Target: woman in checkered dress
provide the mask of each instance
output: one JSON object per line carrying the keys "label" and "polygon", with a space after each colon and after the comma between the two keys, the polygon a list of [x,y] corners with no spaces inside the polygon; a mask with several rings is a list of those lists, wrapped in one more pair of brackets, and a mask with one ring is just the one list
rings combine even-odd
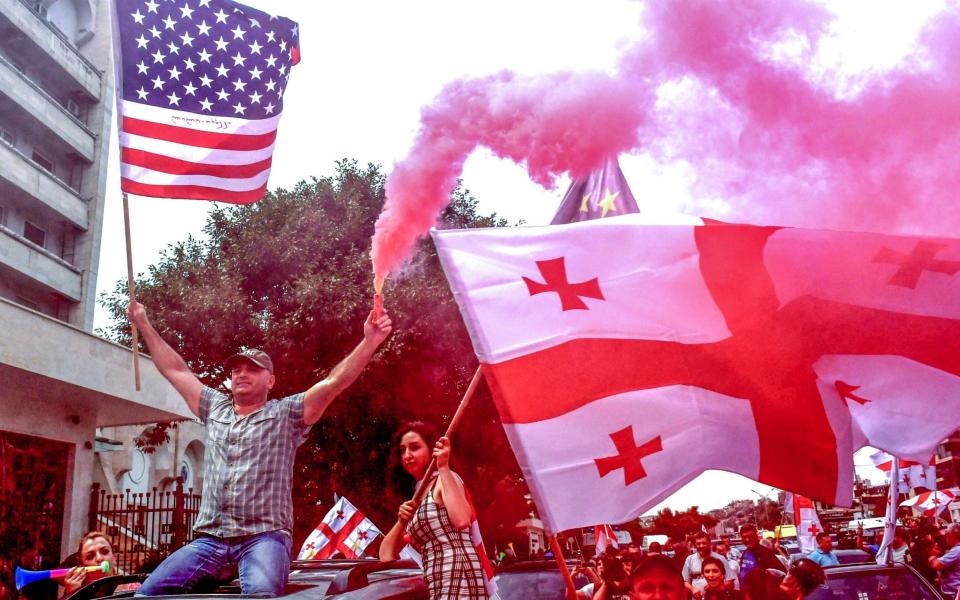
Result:
{"label": "woman in checkered dress", "polygon": [[437,469],[430,483],[430,490],[418,508],[410,501],[402,503],[398,513],[399,521],[387,535],[381,545],[380,558],[385,561],[397,558],[407,541],[422,555],[424,574],[432,600],[484,600],[488,598],[480,559],[471,540],[471,522],[472,512],[462,480],[449,467],[451,447],[448,438],[441,438],[434,443],[435,435],[430,427],[422,423],[410,423],[401,428],[399,435],[400,462],[403,470],[418,481],[423,478],[430,461],[432,445]]}

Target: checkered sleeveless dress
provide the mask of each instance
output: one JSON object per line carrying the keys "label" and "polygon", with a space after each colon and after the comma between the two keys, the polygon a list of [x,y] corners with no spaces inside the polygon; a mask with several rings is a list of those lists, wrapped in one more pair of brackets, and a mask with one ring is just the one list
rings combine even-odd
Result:
{"label": "checkered sleeveless dress", "polygon": [[432,600],[486,600],[488,596],[484,583],[482,567],[471,540],[469,528],[457,531],[450,522],[447,509],[436,504],[431,490],[416,512],[408,527],[412,545],[422,554],[424,574]]}

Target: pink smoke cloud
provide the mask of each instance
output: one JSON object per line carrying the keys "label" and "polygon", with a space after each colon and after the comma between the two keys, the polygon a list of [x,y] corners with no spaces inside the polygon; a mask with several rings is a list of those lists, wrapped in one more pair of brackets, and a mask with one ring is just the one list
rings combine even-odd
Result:
{"label": "pink smoke cloud", "polygon": [[[651,35],[623,52],[616,73],[563,73],[527,78],[504,72],[491,77],[454,81],[422,112],[421,129],[410,154],[396,165],[387,182],[387,202],[376,226],[372,254],[376,276],[385,276],[409,255],[417,238],[428,232],[445,205],[468,156],[479,146],[525,166],[532,180],[549,187],[561,172],[577,176],[599,166],[606,156],[629,152],[648,153],[664,163],[683,160],[697,173],[691,187],[695,196],[704,198],[702,214],[730,221],[947,235],[960,226],[960,101],[960,70],[952,63],[960,50],[960,15],[955,7],[944,12],[920,36],[922,67],[916,61],[868,80],[859,92],[847,98],[811,79],[803,66],[769,58],[768,48],[790,35],[816,49],[832,18],[821,6],[799,0],[750,0],[734,3],[704,0],[679,3],[656,0],[647,3],[644,25]],[[716,204],[705,199],[722,197],[729,209],[725,214],[709,214]]]}

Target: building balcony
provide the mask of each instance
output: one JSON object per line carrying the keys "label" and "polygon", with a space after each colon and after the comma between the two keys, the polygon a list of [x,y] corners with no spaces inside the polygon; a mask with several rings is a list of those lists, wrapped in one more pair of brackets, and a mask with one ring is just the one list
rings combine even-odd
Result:
{"label": "building balcony", "polygon": [[0,89],[19,110],[23,115],[24,121],[35,121],[38,126],[47,129],[57,138],[62,141],[71,152],[88,163],[93,162],[95,155],[97,136],[82,122],[6,59],[0,56]]}
{"label": "building balcony", "polygon": [[[92,100],[99,101],[101,97],[102,73],[67,40],[65,36],[48,22],[23,0],[0,0],[0,34],[11,44],[15,44],[22,50],[31,49],[38,64],[58,67],[76,84],[77,88]],[[105,10],[108,5],[103,5],[100,10]]]}
{"label": "building balcony", "polygon": [[[89,218],[88,213],[88,201],[82,197],[68,185],[6,143],[0,141],[0,163],[3,167],[0,171],[0,184],[5,183],[17,189],[20,193],[28,195],[84,231],[88,229]],[[4,185],[0,185],[1,192]]]}
{"label": "building balcony", "polygon": [[[0,298],[0,352],[0,405],[4,410],[4,428],[35,435],[38,428],[54,429],[61,439],[69,434],[70,424],[66,417],[74,414],[98,427],[105,427],[194,418],[180,396],[159,373],[148,356],[141,354],[142,392],[135,392],[130,350],[84,331]],[[60,403],[72,404],[64,411],[54,407]]]}
{"label": "building balcony", "polygon": [[82,271],[43,248],[34,244],[7,227],[0,225],[0,263],[17,272],[20,277],[35,281],[47,289],[75,302],[80,302],[82,293]]}

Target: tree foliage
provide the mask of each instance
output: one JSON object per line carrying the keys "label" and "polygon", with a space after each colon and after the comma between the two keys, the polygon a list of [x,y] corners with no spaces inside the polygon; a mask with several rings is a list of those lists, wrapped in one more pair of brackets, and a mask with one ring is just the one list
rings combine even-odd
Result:
{"label": "tree foliage", "polygon": [[[304,390],[322,377],[362,339],[362,324],[372,305],[372,277],[369,254],[373,225],[384,201],[384,177],[377,166],[360,167],[354,160],[338,161],[335,175],[301,182],[292,190],[277,189],[260,202],[246,206],[215,206],[208,217],[203,238],[192,237],[168,247],[158,262],[137,278],[137,294],[156,328],[206,384],[218,388],[224,380],[223,360],[243,347],[263,348],[274,359],[277,381],[272,395],[279,397]],[[410,418],[429,421],[444,429],[478,364],[431,242],[425,239],[401,275],[387,282],[385,301],[396,328],[358,382],[332,404],[299,451],[294,475],[295,540],[302,540],[328,510],[335,493],[347,496],[382,528],[392,525],[402,494],[389,488],[387,474],[391,452],[390,439],[399,422]],[[526,489],[487,391],[482,385],[453,441],[456,467],[471,489],[487,536],[513,539],[513,525],[530,510],[523,498]],[[480,215],[470,191],[457,187],[438,227],[501,227],[507,223],[493,215]],[[129,346],[131,339],[124,312],[128,301],[125,281],[119,281],[113,292],[100,298],[115,323],[104,334]],[[155,442],[163,439],[162,427],[152,432]]]}
{"label": "tree foliage", "polygon": [[675,541],[684,540],[688,536],[705,528],[709,529],[717,525],[717,520],[709,515],[701,514],[697,506],[692,506],[685,511],[675,512],[669,508],[664,508],[655,516],[653,526],[648,533],[665,534]]}

